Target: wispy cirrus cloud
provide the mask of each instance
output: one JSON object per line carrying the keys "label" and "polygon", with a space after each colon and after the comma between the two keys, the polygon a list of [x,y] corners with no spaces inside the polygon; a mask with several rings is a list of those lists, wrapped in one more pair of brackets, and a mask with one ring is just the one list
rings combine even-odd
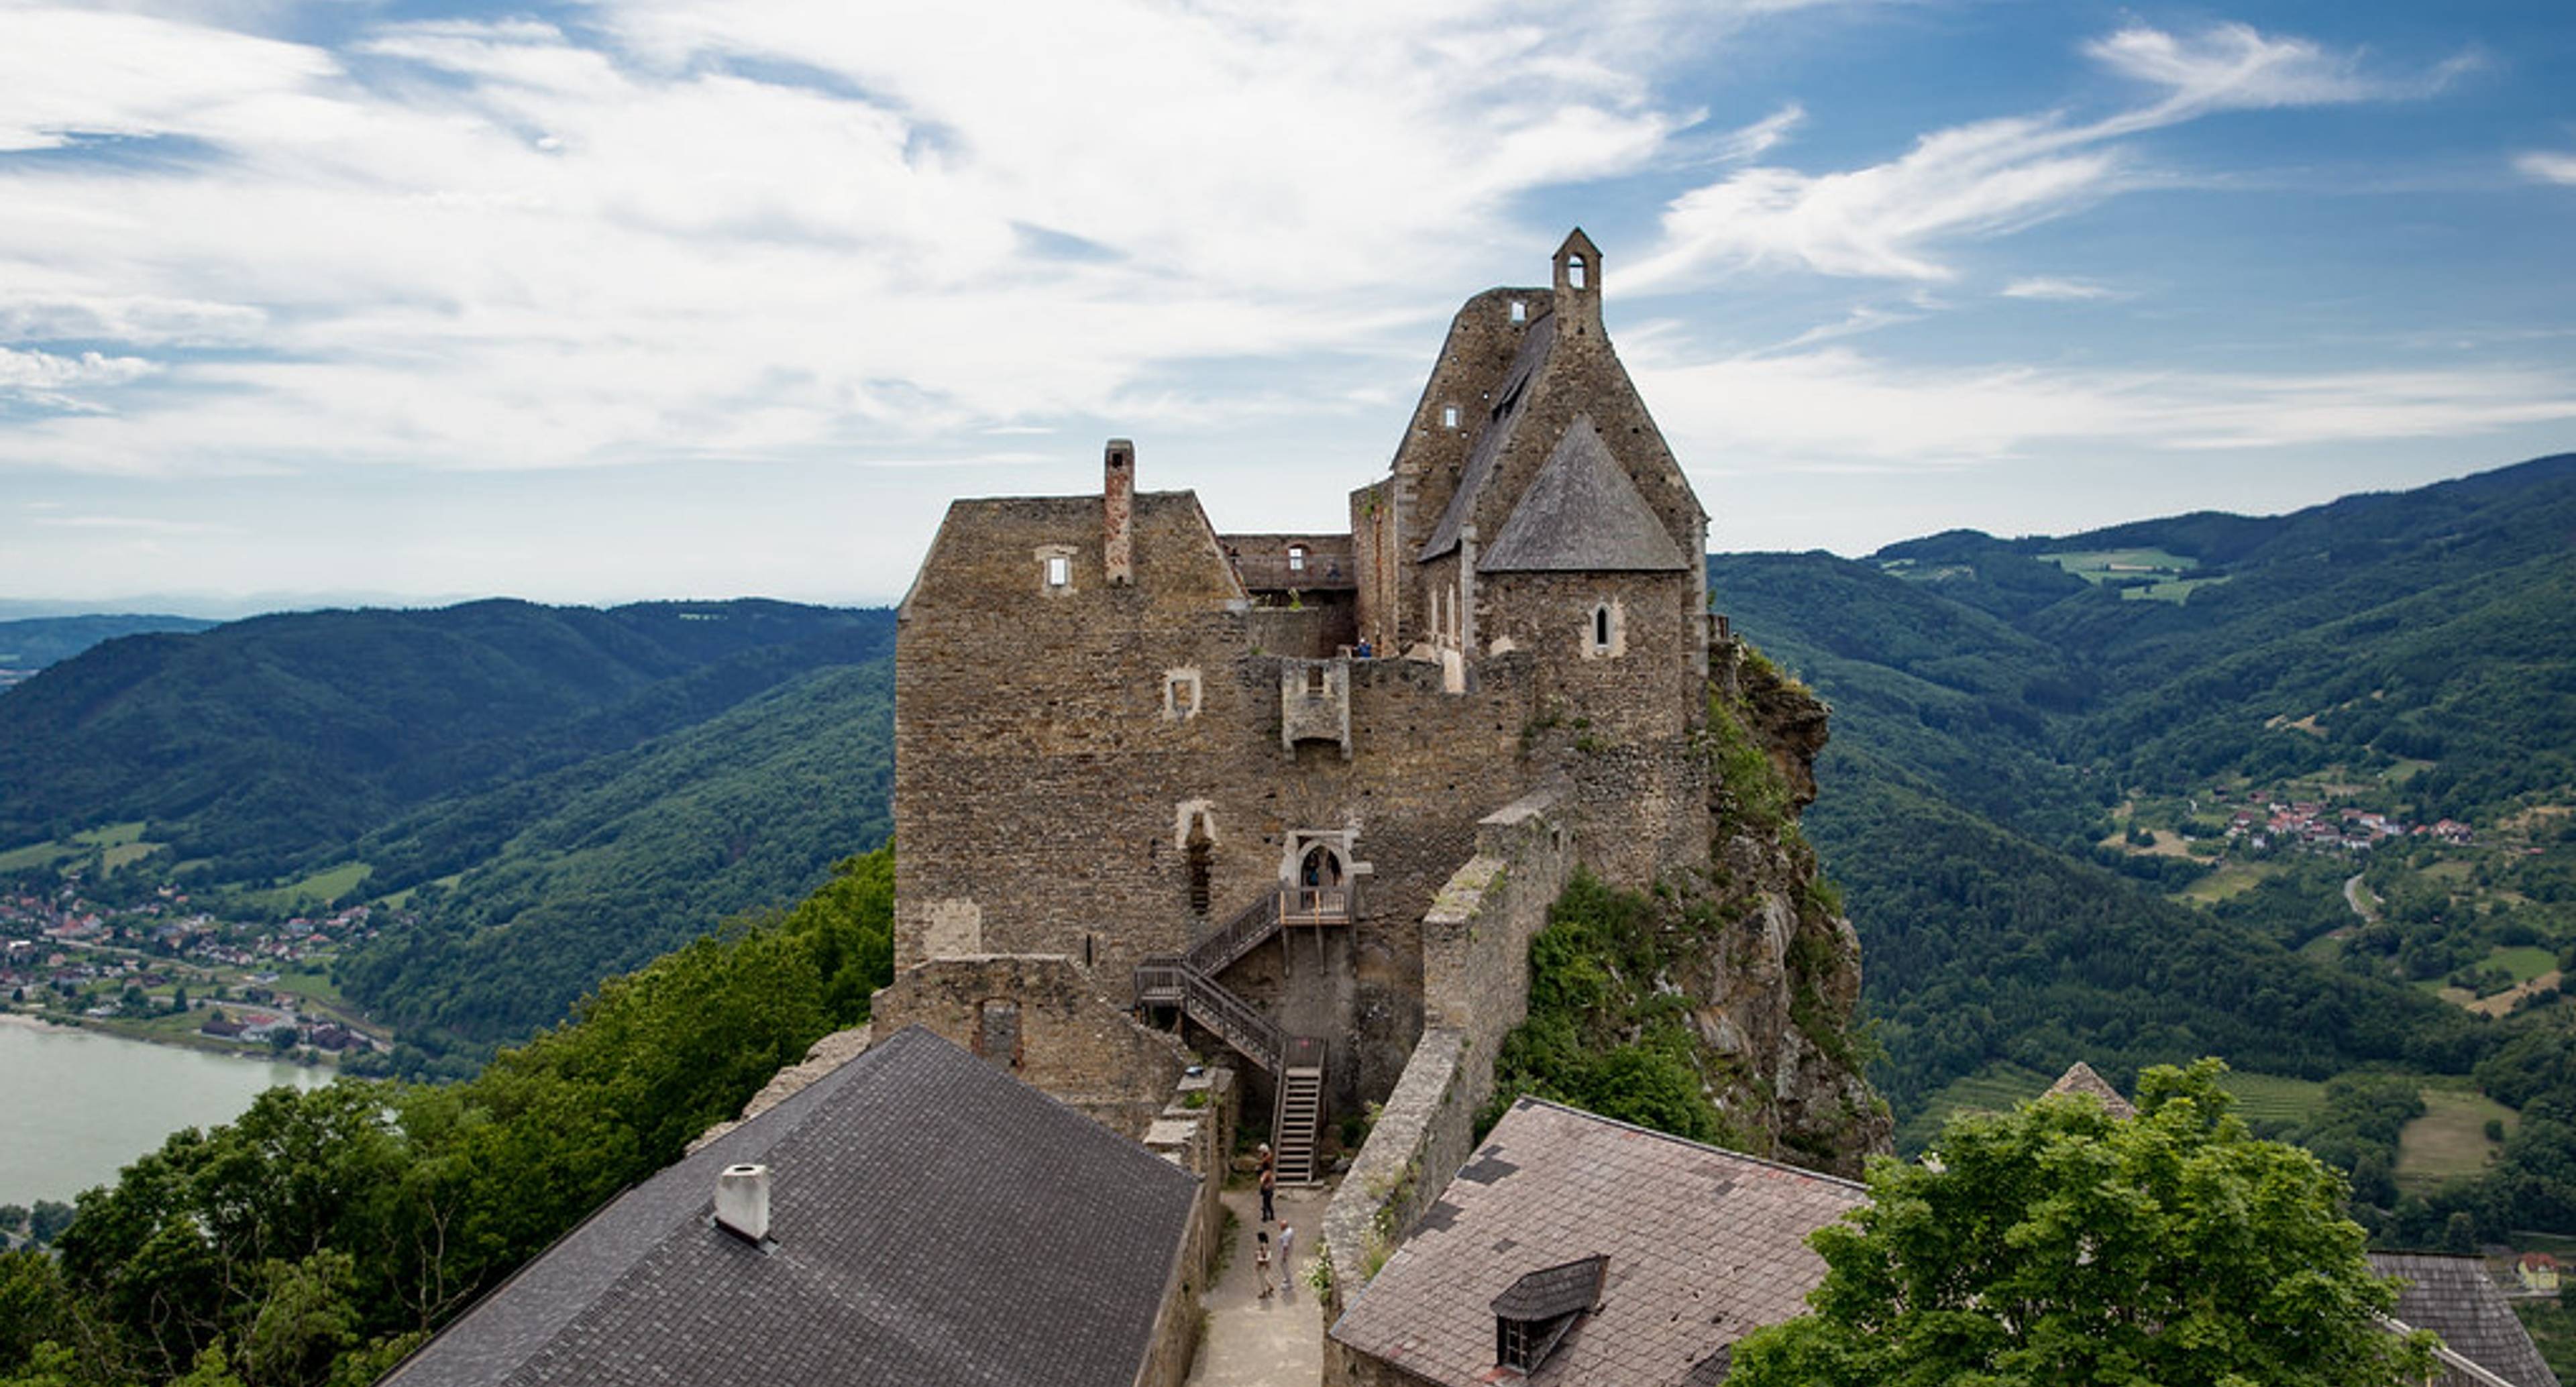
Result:
{"label": "wispy cirrus cloud", "polygon": [[1749,168],[1676,197],[1662,216],[1663,243],[1621,281],[1626,291],[1678,288],[1723,270],[1753,266],[1793,267],[1827,275],[1942,281],[1957,275],[1945,252],[1960,242],[2005,235],[2095,204],[2133,185],[2132,137],[2222,111],[2408,98],[2433,93],[2476,60],[2458,57],[2420,74],[2393,76],[2365,72],[2357,55],[2336,53],[2306,39],[2265,35],[2243,24],[2226,24],[2186,36],[2137,24],[2084,46],[2086,55],[2112,74],[2150,89],[2151,101],[2096,120],[2076,123],[2060,113],[2003,117],[1930,132],[1898,159],[1839,172],[1812,174],[1774,165]]}
{"label": "wispy cirrus cloud", "polygon": [[2540,182],[2576,186],[2576,153],[2567,153],[2544,151],[2531,151],[2516,157],[2515,167],[2528,178]]}
{"label": "wispy cirrus cloud", "polygon": [[1911,365],[1831,346],[1710,361],[1658,360],[1640,365],[1639,377],[1681,455],[1723,460],[1746,469],[1906,470],[1972,467],[2027,457],[2044,448],[2112,443],[2131,453],[2231,451],[2483,434],[2527,424],[2576,422],[2576,378],[2543,369],[2441,369],[2304,372],[2156,372],[2005,365],[1938,367]]}
{"label": "wispy cirrus cloud", "polygon": [[2120,297],[2120,292],[2100,283],[2083,279],[2052,276],[2030,276],[2013,280],[1998,292],[2005,298],[2066,302],[2100,301]]}

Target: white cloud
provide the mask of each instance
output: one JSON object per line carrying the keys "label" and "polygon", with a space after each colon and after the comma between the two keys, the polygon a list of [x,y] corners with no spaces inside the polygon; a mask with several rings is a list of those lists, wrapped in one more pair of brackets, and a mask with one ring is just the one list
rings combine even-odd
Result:
{"label": "white cloud", "polygon": [[1615,286],[1627,290],[1682,287],[1713,272],[1745,267],[1793,267],[1829,275],[1943,281],[1956,276],[1943,251],[1956,242],[2004,235],[2096,204],[2130,186],[2131,153],[2125,142],[2139,134],[2224,110],[2337,103],[2421,95],[2437,89],[2470,60],[2456,59],[2422,77],[2399,79],[2364,75],[2355,56],[2333,54],[2304,39],[2270,37],[2232,23],[2184,37],[2137,25],[2087,46],[2087,54],[2117,74],[2160,89],[2156,101],[2088,123],[2072,123],[2061,113],[1996,118],[1928,133],[1895,160],[1821,175],[1772,166],[1751,167],[1676,197],[1663,215],[1664,243]]}
{"label": "white cloud", "polygon": [[319,50],[182,22],[114,11],[12,6],[0,9],[0,151],[55,148],[79,136],[143,136],[237,130],[260,121],[260,113],[335,72],[337,63]]}
{"label": "white cloud", "polygon": [[2057,451],[2091,448],[2177,453],[2473,435],[2522,425],[2576,420],[2576,376],[2536,369],[2373,371],[2299,373],[2131,372],[2014,366],[1916,367],[1876,359],[1842,346],[1811,351],[1695,362],[1662,359],[1639,367],[1638,377],[1677,453],[1717,470],[1900,470],[1972,467]]}
{"label": "white cloud", "polygon": [[[1609,4],[1576,29],[1523,0],[1293,6],[982,0],[960,9],[813,0],[608,0],[584,9],[582,37],[530,20],[375,25],[342,55],[151,14],[0,8],[0,145],[26,149],[97,133],[176,139],[187,158],[150,166],[70,158],[0,164],[0,344],[117,341],[132,350],[223,345],[221,357],[172,354],[160,376],[83,381],[94,414],[17,421],[0,435],[0,465],[208,474],[348,463],[541,468],[718,455],[934,456],[970,430],[1110,411],[1139,424],[1206,417],[1172,363],[1360,348],[1418,326],[1420,290],[1506,248],[1534,275],[1559,229],[1514,224],[1532,191],[1644,169],[1701,117],[1657,104],[1650,73],[1700,57],[1766,4]],[[1734,134],[1749,156],[1796,123],[1793,109]]]}
{"label": "white cloud", "polygon": [[2576,186],[2576,154],[2538,151],[2522,154],[2515,162],[2516,168],[2531,179],[2542,182]]}
{"label": "white cloud", "polygon": [[2048,276],[2033,276],[2013,280],[2000,291],[2003,297],[2051,301],[2091,301],[2119,297],[2117,291],[2095,282],[2072,278]]}
{"label": "white cloud", "polygon": [[2193,35],[2178,35],[2137,24],[2085,46],[2086,53],[2117,74],[2165,90],[2155,111],[2166,117],[2223,110],[2318,105],[2431,95],[2478,61],[2472,54],[2455,57],[2422,74],[2404,77],[2364,73],[2358,54],[2334,53],[2307,39],[2264,35],[2246,24],[2227,22]]}
{"label": "white cloud", "polygon": [[106,356],[94,350],[70,357],[41,351],[21,351],[0,346],[0,402],[15,398],[53,409],[84,411],[98,408],[76,392],[125,385],[157,372],[158,365],[142,358]]}

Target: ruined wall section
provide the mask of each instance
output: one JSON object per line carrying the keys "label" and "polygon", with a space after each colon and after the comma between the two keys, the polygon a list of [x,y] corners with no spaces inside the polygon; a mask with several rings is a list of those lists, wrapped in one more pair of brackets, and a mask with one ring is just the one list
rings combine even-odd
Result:
{"label": "ruined wall section", "polygon": [[[1409,564],[1427,540],[1456,491],[1477,437],[1490,422],[1496,393],[1532,325],[1549,311],[1551,292],[1543,288],[1495,288],[1470,298],[1454,317],[1439,356],[1396,451],[1389,482],[1396,519],[1394,550],[1399,564]],[[1427,627],[1420,587],[1397,578],[1388,596],[1394,605],[1387,645],[1419,641]]]}
{"label": "ruined wall section", "polygon": [[876,1033],[890,1035],[911,1024],[923,1026],[1131,1139],[1145,1139],[1191,1063],[1187,1051],[1169,1035],[1135,1024],[1123,1001],[1104,994],[1089,974],[1068,959],[1050,956],[1012,955],[946,958],[902,970],[872,1001],[871,1024]]}
{"label": "ruined wall section", "polygon": [[1472,1151],[1474,1116],[1493,1094],[1495,1057],[1504,1036],[1527,1017],[1530,947],[1575,869],[1576,847],[1557,792],[1542,789],[1512,803],[1477,824],[1476,853],[1444,885],[1423,921],[1425,1028],[1380,1111],[1379,1118],[1324,1217],[1324,1253],[1333,1263],[1335,1293],[1328,1314],[1364,1282]]}

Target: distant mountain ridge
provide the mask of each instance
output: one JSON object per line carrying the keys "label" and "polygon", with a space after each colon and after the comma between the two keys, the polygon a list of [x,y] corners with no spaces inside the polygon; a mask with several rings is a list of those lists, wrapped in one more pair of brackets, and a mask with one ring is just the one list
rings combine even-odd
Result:
{"label": "distant mountain ridge", "polygon": [[0,620],[0,689],[20,681],[43,668],[69,658],[101,642],[121,636],[154,632],[195,632],[219,624],[212,620],[167,614],[101,613],[8,620]]}

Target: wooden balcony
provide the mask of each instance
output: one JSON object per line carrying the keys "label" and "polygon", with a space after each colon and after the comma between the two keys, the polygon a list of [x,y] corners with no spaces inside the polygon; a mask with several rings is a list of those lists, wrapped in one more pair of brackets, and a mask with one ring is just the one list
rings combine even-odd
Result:
{"label": "wooden balcony", "polygon": [[1290,927],[1322,927],[1351,925],[1354,914],[1354,892],[1348,885],[1331,887],[1282,887],[1279,901],[1279,924]]}

